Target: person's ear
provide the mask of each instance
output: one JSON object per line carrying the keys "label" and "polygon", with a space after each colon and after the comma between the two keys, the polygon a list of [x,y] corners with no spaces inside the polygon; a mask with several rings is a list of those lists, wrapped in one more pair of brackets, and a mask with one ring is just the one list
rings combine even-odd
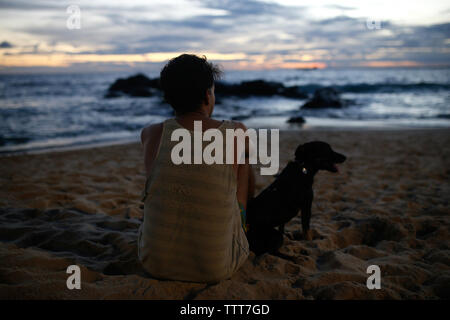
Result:
{"label": "person's ear", "polygon": [[212,98],[211,95],[212,94],[211,89],[207,89],[204,96],[204,101],[205,105],[209,105],[211,98]]}

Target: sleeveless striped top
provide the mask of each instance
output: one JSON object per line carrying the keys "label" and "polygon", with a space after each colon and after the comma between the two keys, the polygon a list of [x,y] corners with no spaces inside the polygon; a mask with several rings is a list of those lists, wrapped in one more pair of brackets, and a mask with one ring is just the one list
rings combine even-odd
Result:
{"label": "sleeveless striped top", "polygon": [[[160,145],[151,173],[146,182],[142,197],[144,204],[144,220],[139,230],[138,247],[138,256],[145,270],[156,278],[196,282],[216,282],[229,278],[247,259],[249,252],[248,243],[241,224],[240,211],[236,196],[237,183],[232,164],[187,164],[174,165],[171,159],[171,150],[179,141],[171,141],[172,130],[183,128],[175,119],[169,119],[164,122]],[[235,129],[232,121],[224,121],[218,129],[222,131],[224,143],[224,156],[225,154],[225,129]],[[191,151],[193,148],[193,131],[191,131]],[[210,143],[203,141],[203,148]]]}

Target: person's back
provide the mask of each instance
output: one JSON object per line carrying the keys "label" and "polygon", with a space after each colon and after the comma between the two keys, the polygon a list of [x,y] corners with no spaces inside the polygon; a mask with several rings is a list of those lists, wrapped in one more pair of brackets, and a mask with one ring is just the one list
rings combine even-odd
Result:
{"label": "person's back", "polygon": [[[245,165],[224,164],[175,164],[172,160],[172,150],[179,141],[171,141],[172,132],[177,129],[192,130],[194,121],[198,120],[206,124],[203,129],[216,128],[221,131],[225,138],[225,129],[243,128],[242,124],[229,121],[220,122],[210,118],[214,104],[214,85],[207,84],[208,91],[205,104],[192,108],[192,102],[173,101],[169,80],[174,77],[166,67],[161,73],[161,84],[165,93],[165,98],[174,108],[178,117],[169,119],[160,124],[144,129],[141,137],[144,148],[147,178],[143,195],[144,207],[144,221],[139,231],[138,254],[143,267],[154,277],[166,279],[201,282],[216,282],[230,277],[245,261],[249,253],[248,243],[242,225],[241,210],[245,209],[247,197],[253,192],[248,193],[248,172],[244,173]],[[172,60],[194,60],[194,63],[205,63],[207,59],[203,59],[189,55],[184,55]],[[180,110],[189,104],[192,110]],[[225,160],[226,144],[223,144],[223,154]],[[193,131],[188,131],[193,140]],[[178,92],[182,98],[184,92]],[[180,89],[180,84],[173,87]],[[208,142],[203,142],[203,149]]]}
{"label": "person's back", "polygon": [[[171,160],[171,151],[178,142],[170,141],[172,131],[181,127],[174,118],[164,122],[159,152],[154,161],[154,166],[144,191],[144,221],[139,242],[139,255],[144,268],[151,274],[160,278],[179,280],[212,282],[230,277],[242,264],[246,260],[248,253],[248,244],[241,223],[240,211],[236,196],[236,178],[231,164],[183,164],[175,165]],[[233,128],[232,122],[224,122],[219,129]]]}

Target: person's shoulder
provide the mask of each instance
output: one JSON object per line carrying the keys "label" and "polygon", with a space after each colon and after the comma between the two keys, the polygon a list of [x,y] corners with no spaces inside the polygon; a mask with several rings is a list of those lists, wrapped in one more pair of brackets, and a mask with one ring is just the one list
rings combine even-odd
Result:
{"label": "person's shoulder", "polygon": [[247,128],[243,123],[238,121],[230,120],[230,123],[231,121],[233,127],[236,129],[241,129],[245,131],[247,130]]}
{"label": "person's shoulder", "polygon": [[153,138],[160,137],[162,133],[163,127],[163,122],[159,123],[152,124],[142,129],[141,134],[141,143],[144,144]]}

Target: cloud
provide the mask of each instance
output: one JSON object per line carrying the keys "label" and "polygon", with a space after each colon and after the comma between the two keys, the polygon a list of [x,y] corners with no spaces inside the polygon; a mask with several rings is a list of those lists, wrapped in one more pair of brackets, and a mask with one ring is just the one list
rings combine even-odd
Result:
{"label": "cloud", "polygon": [[198,2],[207,7],[212,8],[224,10],[228,12],[230,17],[247,16],[273,15],[284,11],[284,7],[277,4],[251,0],[238,1],[232,0],[202,0]]}
{"label": "cloud", "polygon": [[190,1],[178,0],[176,6],[171,2],[155,0],[150,2],[126,3],[104,1],[98,2],[79,1],[82,15],[82,29],[69,31],[65,26],[67,16],[64,5],[57,1],[45,1],[38,3],[19,0],[15,1],[1,1],[0,6],[5,13],[0,13],[0,27],[6,31],[5,38],[23,39],[17,40],[10,53],[15,55],[26,54],[46,55],[56,54],[79,55],[88,58],[88,54],[105,55],[132,55],[166,52],[213,52],[225,54],[245,53],[246,57],[233,62],[227,61],[228,65],[251,66],[273,66],[288,63],[292,65],[304,63],[317,63],[340,66],[359,65],[368,61],[414,61],[418,63],[448,62],[450,32],[448,23],[424,26],[400,25],[388,20],[381,22],[381,29],[370,30],[366,24],[366,17],[347,16],[358,8],[331,4],[323,6],[336,11],[336,15],[322,19],[311,16],[311,7],[252,0],[194,0]]}
{"label": "cloud", "polygon": [[26,10],[52,10],[62,6],[60,5],[58,6],[57,2],[45,1],[43,1],[39,3],[35,1],[13,0],[2,0],[0,3],[0,8],[3,9]]}
{"label": "cloud", "polygon": [[356,10],[356,7],[342,6],[343,5],[330,4],[332,5],[327,5],[325,6],[331,9],[334,9],[346,11]]}

